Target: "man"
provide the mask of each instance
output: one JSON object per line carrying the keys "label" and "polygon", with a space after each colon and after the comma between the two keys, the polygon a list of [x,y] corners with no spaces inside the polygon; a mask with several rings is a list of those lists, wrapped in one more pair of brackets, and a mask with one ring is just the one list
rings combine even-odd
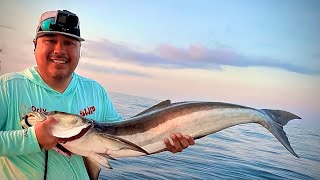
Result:
{"label": "man", "polygon": [[[50,116],[44,121],[36,124],[36,125],[25,130],[21,128],[20,121],[21,117],[30,111],[46,112],[55,110],[84,115],[92,119],[103,121],[117,121],[121,119],[115,110],[104,88],[99,84],[92,80],[73,73],[79,63],[81,42],[85,40],[80,37],[79,19],[76,15],[66,10],[60,11],[48,11],[41,15],[34,42],[35,48],[34,52],[37,66],[18,73],[12,73],[1,76],[0,81],[0,107],[1,111],[0,116],[0,179],[88,179],[88,177],[83,160],[81,156],[74,155],[69,158],[63,156],[52,149],[58,144],[58,139],[51,134],[51,127],[58,121]],[[171,145],[168,139],[164,140],[168,150],[174,153],[179,152],[190,145],[194,145],[194,140],[189,136],[183,136],[180,134],[172,134],[171,136],[173,143]],[[90,109],[89,113],[82,113],[87,110]]]}

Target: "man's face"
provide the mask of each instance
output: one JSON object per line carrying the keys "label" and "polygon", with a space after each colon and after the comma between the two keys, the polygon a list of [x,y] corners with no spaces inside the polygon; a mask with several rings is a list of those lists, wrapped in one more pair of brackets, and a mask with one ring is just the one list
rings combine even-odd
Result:
{"label": "man's face", "polygon": [[74,71],[77,66],[80,56],[80,42],[76,40],[63,35],[45,35],[38,38],[36,47],[35,52],[35,56],[38,67],[38,70],[43,79],[50,79],[52,78],[57,79],[63,79],[71,77],[72,72]]}

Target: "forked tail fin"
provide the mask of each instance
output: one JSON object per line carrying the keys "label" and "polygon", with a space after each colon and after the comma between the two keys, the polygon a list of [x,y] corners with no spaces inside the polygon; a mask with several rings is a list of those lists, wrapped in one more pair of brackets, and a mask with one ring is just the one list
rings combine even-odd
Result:
{"label": "forked tail fin", "polygon": [[290,153],[299,158],[299,157],[294,151],[290,144],[285,132],[282,127],[288,123],[288,121],[295,119],[301,119],[300,117],[296,115],[286,111],[280,110],[274,110],[266,109],[262,109],[263,112],[269,116],[272,121],[267,125],[270,127],[266,127],[279,141]]}

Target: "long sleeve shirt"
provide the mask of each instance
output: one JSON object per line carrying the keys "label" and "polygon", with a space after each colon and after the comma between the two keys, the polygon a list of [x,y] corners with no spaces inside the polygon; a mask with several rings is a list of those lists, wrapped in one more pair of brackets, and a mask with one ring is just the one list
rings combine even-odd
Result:
{"label": "long sleeve shirt", "polygon": [[[43,179],[45,166],[45,151],[40,149],[33,126],[23,131],[20,122],[22,117],[32,111],[43,112],[47,112],[56,110],[75,114],[79,114],[98,121],[119,121],[121,118],[117,113],[105,89],[98,83],[90,79],[80,76],[75,73],[72,74],[72,79],[66,90],[62,93],[55,91],[44,82],[35,67],[16,73],[6,74],[0,77],[0,179]],[[69,158],[64,156],[53,150],[49,150],[48,161],[47,179],[89,179],[82,157],[77,155],[73,155]]]}

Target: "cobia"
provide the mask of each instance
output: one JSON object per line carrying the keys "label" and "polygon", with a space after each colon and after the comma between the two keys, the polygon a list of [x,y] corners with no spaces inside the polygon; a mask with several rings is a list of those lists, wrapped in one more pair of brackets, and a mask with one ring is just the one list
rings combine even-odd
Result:
{"label": "cobia", "polygon": [[86,157],[85,161],[89,170],[88,172],[92,178],[97,178],[99,174],[100,168],[99,164],[110,169],[107,159],[135,156],[147,155],[164,151],[166,147],[164,143],[164,138],[169,138],[172,133],[179,133],[192,136],[195,140],[235,125],[247,123],[257,123],[261,125],[271,132],[288,151],[295,156],[299,157],[291,147],[285,132],[283,130],[283,126],[287,124],[289,120],[301,118],[289,112],[281,110],[261,109],[256,109],[249,107],[227,103],[219,102],[185,102],[171,103],[170,100],[166,100],[126,120],[109,123],[100,123],[77,115],[54,111],[45,114],[33,112],[28,114],[23,123],[33,125],[49,116],[59,119],[59,121],[52,131],[53,135],[59,138],[60,143],[57,150],[64,154],[69,154],[74,153]]}

